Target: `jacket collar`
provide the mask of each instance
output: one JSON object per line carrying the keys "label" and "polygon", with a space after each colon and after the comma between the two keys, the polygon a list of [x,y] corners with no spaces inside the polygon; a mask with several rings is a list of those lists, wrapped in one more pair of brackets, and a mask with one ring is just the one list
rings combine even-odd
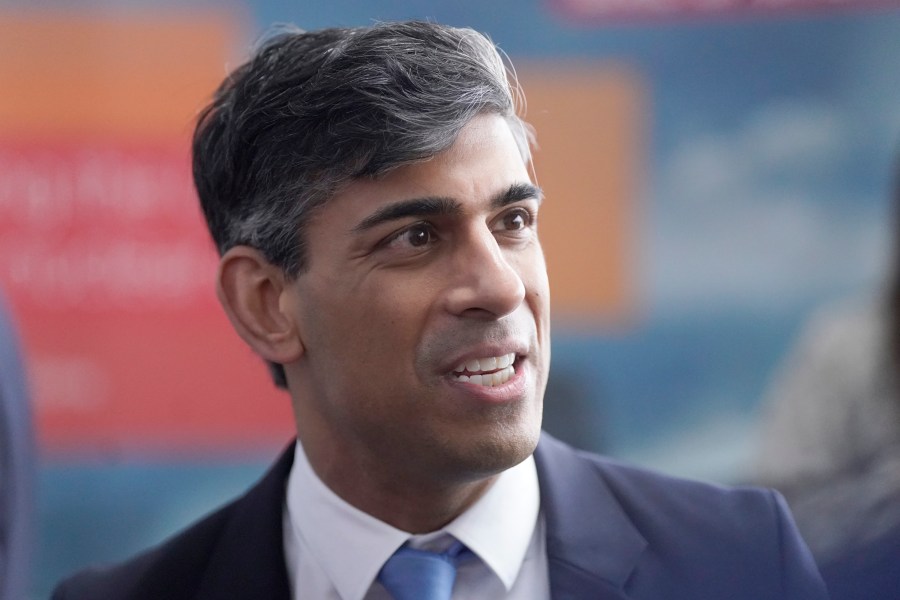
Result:
{"label": "jacket collar", "polygon": [[647,544],[608,487],[595,463],[545,433],[541,438],[535,453],[541,496],[541,505],[546,524],[548,562],[552,597],[571,599],[587,598],[618,599],[629,598],[623,589]]}
{"label": "jacket collar", "polygon": [[201,582],[196,598],[206,600],[220,599],[239,600],[291,600],[284,553],[283,534],[283,509],[286,483],[293,463],[294,447],[292,442],[263,478],[242,497],[234,502],[227,522],[208,564],[205,576]]}

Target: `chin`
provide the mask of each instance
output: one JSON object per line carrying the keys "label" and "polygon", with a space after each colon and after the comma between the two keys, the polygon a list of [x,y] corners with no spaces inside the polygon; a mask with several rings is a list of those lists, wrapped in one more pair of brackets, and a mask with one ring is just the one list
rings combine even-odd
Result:
{"label": "chin", "polygon": [[470,480],[475,480],[496,475],[520,463],[533,453],[540,436],[540,419],[533,422],[523,423],[512,426],[505,424],[500,424],[491,431],[476,437],[469,436],[466,444],[456,449],[458,464],[463,467],[463,477]]}

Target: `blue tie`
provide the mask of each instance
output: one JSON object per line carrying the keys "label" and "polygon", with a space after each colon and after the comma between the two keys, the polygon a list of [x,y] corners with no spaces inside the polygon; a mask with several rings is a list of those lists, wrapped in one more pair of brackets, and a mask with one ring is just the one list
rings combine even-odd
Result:
{"label": "blue tie", "polygon": [[456,560],[466,548],[461,542],[457,541],[442,553],[419,550],[404,546],[397,550],[386,562],[377,577],[395,600],[450,600],[456,573]]}

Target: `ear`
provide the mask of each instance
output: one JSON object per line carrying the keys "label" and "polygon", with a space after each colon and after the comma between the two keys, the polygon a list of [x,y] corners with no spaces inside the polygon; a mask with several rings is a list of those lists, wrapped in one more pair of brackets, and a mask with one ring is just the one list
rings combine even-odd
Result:
{"label": "ear", "polygon": [[296,361],[303,353],[303,347],[296,324],[291,314],[282,309],[282,296],[286,293],[287,281],[282,270],[269,262],[257,249],[246,246],[236,246],[228,250],[221,258],[217,276],[217,296],[234,328],[243,340],[262,358],[275,363],[286,364]]}

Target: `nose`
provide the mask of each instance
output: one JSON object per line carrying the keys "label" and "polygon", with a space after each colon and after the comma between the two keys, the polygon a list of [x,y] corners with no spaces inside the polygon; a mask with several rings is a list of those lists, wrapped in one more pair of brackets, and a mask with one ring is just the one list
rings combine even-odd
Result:
{"label": "nose", "polygon": [[515,262],[514,250],[503,249],[491,231],[486,227],[460,240],[453,256],[451,284],[447,294],[447,308],[453,314],[469,318],[496,319],[509,314],[521,305],[525,297],[525,285]]}

